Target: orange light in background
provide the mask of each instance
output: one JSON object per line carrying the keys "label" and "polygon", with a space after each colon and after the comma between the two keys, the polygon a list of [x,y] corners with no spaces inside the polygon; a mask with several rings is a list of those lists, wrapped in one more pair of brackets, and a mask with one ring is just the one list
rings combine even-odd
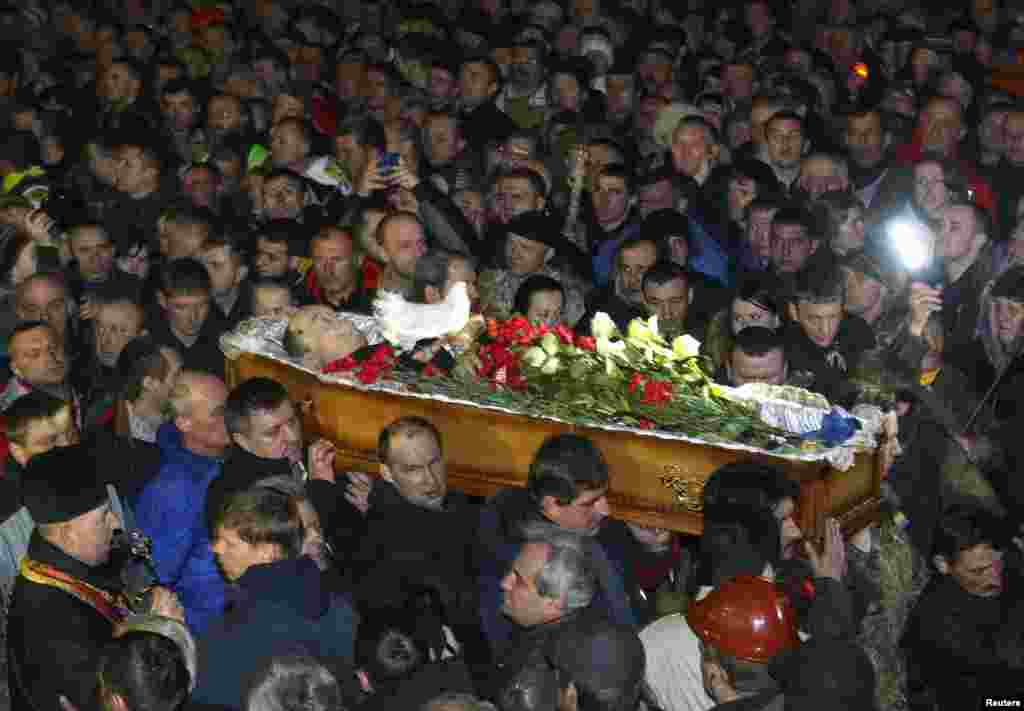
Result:
{"label": "orange light in background", "polygon": [[851,67],[851,69],[855,75],[865,80],[869,78],[869,69],[867,65],[862,62],[858,62]]}

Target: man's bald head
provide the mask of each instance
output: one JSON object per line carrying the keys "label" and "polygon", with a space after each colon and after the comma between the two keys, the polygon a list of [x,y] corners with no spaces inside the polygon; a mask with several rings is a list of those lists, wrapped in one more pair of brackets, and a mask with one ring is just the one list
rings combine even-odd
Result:
{"label": "man's bald head", "polygon": [[36,274],[23,281],[15,290],[15,312],[19,321],[44,321],[49,324],[60,342],[64,341],[69,315],[69,307],[67,290],[64,281],[58,274]]}
{"label": "man's bald head", "polygon": [[180,373],[170,396],[170,405],[174,417],[187,417],[191,414],[196,403],[201,400],[212,391],[224,390],[226,395],[226,387],[220,378],[212,374],[193,370],[185,370]]}
{"label": "man's bald head", "polygon": [[397,212],[389,215],[382,220],[377,229],[377,239],[390,271],[411,285],[415,272],[416,263],[426,251],[425,229],[419,219],[411,213]]}

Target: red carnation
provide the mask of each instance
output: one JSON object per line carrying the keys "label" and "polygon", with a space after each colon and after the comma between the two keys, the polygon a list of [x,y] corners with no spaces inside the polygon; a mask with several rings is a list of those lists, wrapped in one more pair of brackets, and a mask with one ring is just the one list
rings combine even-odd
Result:
{"label": "red carnation", "polygon": [[596,340],[591,336],[578,336],[576,339],[576,346],[584,350],[592,352],[596,352]]}

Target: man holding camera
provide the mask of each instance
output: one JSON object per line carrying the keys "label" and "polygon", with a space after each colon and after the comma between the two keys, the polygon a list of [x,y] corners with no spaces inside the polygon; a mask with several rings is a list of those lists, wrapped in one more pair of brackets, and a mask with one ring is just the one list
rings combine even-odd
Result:
{"label": "man holding camera", "polygon": [[[56,708],[58,696],[64,696],[78,708],[93,708],[97,691],[97,663],[101,650],[112,638],[114,626],[129,614],[120,581],[106,569],[112,551],[114,530],[123,527],[119,516],[112,509],[108,489],[92,452],[83,444],[57,448],[31,459],[23,486],[24,503],[36,526],[12,592],[8,629],[8,658],[11,669],[13,708]],[[184,613],[174,594],[166,588],[153,588],[149,612],[183,621]]]}

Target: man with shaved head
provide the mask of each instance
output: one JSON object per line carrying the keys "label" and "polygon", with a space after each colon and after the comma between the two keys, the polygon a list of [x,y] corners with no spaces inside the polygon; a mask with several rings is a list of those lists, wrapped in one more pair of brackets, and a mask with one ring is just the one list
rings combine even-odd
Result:
{"label": "man with shaved head", "polygon": [[161,450],[161,469],[142,491],[136,504],[136,516],[139,527],[153,540],[153,557],[160,580],[177,594],[185,610],[186,621],[193,634],[202,633],[209,621],[223,613],[225,585],[210,548],[205,516],[205,502],[209,484],[221,474],[221,461],[229,443],[224,421],[224,406],[229,392],[220,377],[196,371],[184,371],[179,376],[170,395],[172,419],[159,429],[156,440]]}
{"label": "man with shaved head", "polygon": [[426,240],[424,226],[414,214],[398,212],[385,217],[378,226],[376,236],[387,262],[381,281],[382,288],[401,293],[408,298],[412,298],[416,263],[426,253]]}
{"label": "man with shaved head", "polygon": [[55,336],[62,345],[68,346],[68,335],[72,312],[70,308],[69,297],[64,280],[57,274],[36,274],[23,281],[18,287],[15,293],[15,310],[17,318],[20,322],[37,321],[44,321],[50,325]]}

